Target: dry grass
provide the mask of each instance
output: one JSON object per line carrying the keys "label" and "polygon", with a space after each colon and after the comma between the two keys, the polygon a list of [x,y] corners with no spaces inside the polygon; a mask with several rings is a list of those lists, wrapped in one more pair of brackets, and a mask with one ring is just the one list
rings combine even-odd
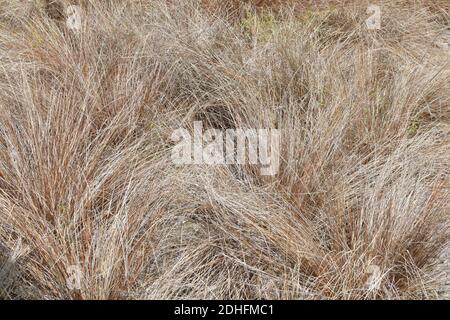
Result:
{"label": "dry grass", "polygon": [[[212,1],[58,1],[55,13],[47,1],[20,1],[2,0],[0,6],[0,296],[5,299],[134,299],[213,298],[252,299],[432,299],[448,295],[448,260],[443,260],[450,241],[450,52],[436,45],[448,19],[443,6],[429,11],[425,1],[382,1],[382,30],[366,30],[366,5],[348,1],[325,2],[316,9],[291,10],[291,5],[265,2],[263,11],[256,8],[263,2]],[[263,178],[250,166],[173,166],[170,157],[172,131],[200,119],[217,128],[280,128],[282,153],[279,175]],[[76,3],[83,7],[83,29],[77,33],[66,28],[63,7]],[[81,269],[81,287],[73,290],[68,283],[73,265]]]}

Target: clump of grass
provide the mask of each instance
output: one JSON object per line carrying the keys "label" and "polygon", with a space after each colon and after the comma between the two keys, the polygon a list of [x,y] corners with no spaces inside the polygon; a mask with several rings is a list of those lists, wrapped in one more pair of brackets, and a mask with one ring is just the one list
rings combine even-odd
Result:
{"label": "clump of grass", "polygon": [[256,15],[258,14],[249,14],[240,22],[242,27],[249,35],[253,37],[258,41],[264,44],[268,42],[278,26],[275,16],[270,14]]}
{"label": "clump of grass", "polygon": [[[253,3],[245,9],[241,2],[185,1],[129,1],[79,1],[83,11],[83,30],[74,33],[61,21],[39,11],[29,10],[29,16],[20,16],[12,1],[0,11],[0,277],[2,298],[75,299],[162,299],[185,298],[240,299],[430,299],[447,295],[444,257],[449,248],[450,198],[450,109],[448,52],[434,43],[443,26],[440,18],[420,5],[382,1],[382,30],[366,30],[366,6],[351,1],[301,13],[286,3]],[[192,129],[192,121],[200,119],[214,128],[277,128],[282,132],[279,174],[265,178],[249,166],[175,166],[171,160],[171,133],[181,126]]]}

